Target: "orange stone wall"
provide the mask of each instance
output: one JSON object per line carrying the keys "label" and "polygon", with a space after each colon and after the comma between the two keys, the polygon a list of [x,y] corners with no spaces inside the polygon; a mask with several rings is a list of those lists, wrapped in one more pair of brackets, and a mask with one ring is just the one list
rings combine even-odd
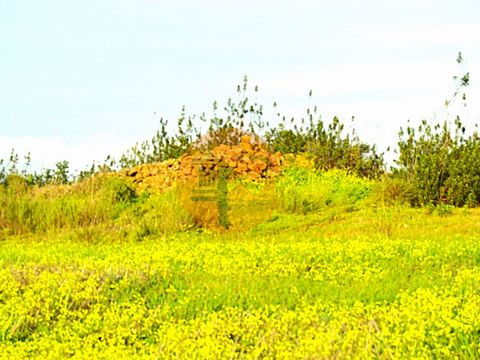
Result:
{"label": "orange stone wall", "polygon": [[133,168],[121,171],[120,174],[125,176],[134,178],[134,182],[139,189],[151,189],[160,190],[171,187],[174,184],[181,181],[194,181],[198,179],[199,166],[194,162],[207,160],[211,160],[211,165],[205,166],[203,171],[208,174],[217,172],[222,166],[231,169],[232,176],[249,179],[254,181],[268,178],[276,176],[280,172],[285,161],[285,157],[279,152],[273,154],[269,152],[259,143],[253,142],[251,136],[243,136],[240,144],[231,146],[225,145],[220,145],[205,153],[198,150],[190,154],[186,154],[177,159],[171,159],[161,162],[139,165]]}

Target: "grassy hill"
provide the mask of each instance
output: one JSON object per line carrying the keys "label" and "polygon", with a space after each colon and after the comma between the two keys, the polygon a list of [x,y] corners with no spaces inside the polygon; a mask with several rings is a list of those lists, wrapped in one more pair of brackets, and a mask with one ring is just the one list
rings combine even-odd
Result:
{"label": "grassy hill", "polygon": [[286,358],[478,358],[480,354],[480,210],[447,206],[415,208],[402,204],[403,198],[390,181],[362,179],[339,170],[319,172],[298,163],[274,179],[260,182],[239,179],[228,181],[230,229],[218,227],[214,205],[193,203],[189,199],[191,189],[183,186],[157,192],[138,191],[131,179],[113,174],[98,175],[73,185],[27,186],[21,178],[10,178],[9,184],[0,188],[0,354],[6,358]]}

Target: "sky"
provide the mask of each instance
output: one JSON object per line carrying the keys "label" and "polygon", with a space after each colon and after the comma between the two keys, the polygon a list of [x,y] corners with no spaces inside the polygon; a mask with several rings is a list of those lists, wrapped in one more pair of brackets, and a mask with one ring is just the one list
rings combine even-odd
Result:
{"label": "sky", "polygon": [[[247,74],[250,85],[259,85],[257,100],[265,105],[267,118],[274,100],[279,104],[278,110],[288,116],[301,117],[306,107],[316,105],[325,122],[336,115],[347,124],[354,115],[354,126],[363,141],[376,144],[381,151],[397,143],[399,127],[425,120],[440,120],[460,114],[468,129],[480,121],[480,9],[479,0],[328,1],[298,0],[217,1],[103,0],[66,1],[56,0],[0,0],[0,158],[7,159],[12,148],[22,156],[31,151],[32,166],[37,169],[53,167],[57,161],[68,160],[72,169],[82,170],[94,161],[100,162],[110,155],[117,157],[138,142],[152,137],[158,127],[159,116],[175,123],[184,104],[189,114],[211,111],[213,101],[225,102],[229,97],[235,98],[237,86]],[[452,107],[447,114],[443,105],[455,90],[453,76],[469,70],[471,82],[467,92],[467,107]],[[460,50],[465,60],[462,69],[455,61]]]}

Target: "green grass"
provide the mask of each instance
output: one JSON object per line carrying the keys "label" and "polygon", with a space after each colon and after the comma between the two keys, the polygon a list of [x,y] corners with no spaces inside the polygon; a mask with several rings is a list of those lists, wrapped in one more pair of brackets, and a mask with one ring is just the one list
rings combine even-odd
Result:
{"label": "green grass", "polygon": [[317,211],[322,210],[329,206],[342,206],[351,208],[357,203],[366,198],[372,192],[373,182],[349,174],[345,171],[341,170],[334,170],[323,172],[318,172],[303,168],[298,168],[294,167],[286,170],[281,178],[277,181],[277,190],[284,210],[290,212],[304,214]]}

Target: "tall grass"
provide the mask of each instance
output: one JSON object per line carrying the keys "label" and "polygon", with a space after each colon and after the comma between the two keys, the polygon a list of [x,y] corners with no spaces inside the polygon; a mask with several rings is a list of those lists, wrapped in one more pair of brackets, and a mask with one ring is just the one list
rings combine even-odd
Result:
{"label": "tall grass", "polygon": [[[133,184],[127,179],[111,175],[98,175],[72,185],[29,186],[21,176],[10,176],[6,185],[0,187],[0,233],[2,237],[35,233],[63,232],[75,230],[77,237],[95,238],[95,232],[118,238],[138,240],[159,234],[176,232],[199,228],[205,228],[216,231],[220,230],[216,202],[196,202],[191,200],[193,184],[180,184],[175,188],[156,193],[137,193]],[[246,231],[280,213],[290,213],[303,214],[321,212],[332,207],[348,211],[353,210],[369,197],[374,203],[381,193],[383,202],[388,203],[394,196],[377,181],[358,177],[341,170],[320,171],[296,166],[286,169],[278,179],[263,183],[256,183],[234,180],[229,183],[228,216],[232,231]]]}
{"label": "tall grass", "polygon": [[25,180],[19,176],[10,176],[6,185],[0,187],[0,234],[3,236],[65,231],[76,229],[89,229],[97,227],[108,227],[123,234],[127,232],[137,239],[153,234],[178,231],[192,226],[193,224],[188,213],[182,209],[176,199],[176,194],[174,190],[161,194],[137,194],[131,182],[125,179],[114,176],[95,176],[75,185],[50,185],[46,187],[28,186]]}

